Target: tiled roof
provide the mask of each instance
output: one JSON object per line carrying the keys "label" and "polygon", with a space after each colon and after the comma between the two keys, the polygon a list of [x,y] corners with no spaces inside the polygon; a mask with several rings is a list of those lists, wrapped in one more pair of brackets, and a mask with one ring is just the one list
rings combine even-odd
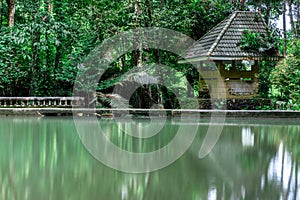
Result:
{"label": "tiled roof", "polygon": [[264,59],[271,60],[278,60],[280,57],[278,53],[268,54],[266,57],[266,54],[258,52],[245,51],[240,48],[240,44],[243,34],[244,30],[248,30],[252,32],[262,33],[266,33],[268,28],[259,12],[241,11],[236,11],[212,29],[199,40],[186,52],[185,57],[186,60],[202,60],[206,58],[209,58],[213,60],[236,60],[247,59],[260,60]]}

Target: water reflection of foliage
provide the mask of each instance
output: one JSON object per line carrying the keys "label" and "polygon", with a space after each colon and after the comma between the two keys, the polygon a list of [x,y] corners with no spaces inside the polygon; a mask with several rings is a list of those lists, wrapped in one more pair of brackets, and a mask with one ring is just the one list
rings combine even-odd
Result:
{"label": "water reflection of foliage", "polygon": [[117,120],[109,120],[102,124],[103,120],[100,121],[101,128],[106,134],[109,139],[113,143],[117,146],[127,151],[138,152],[149,152],[157,150],[163,147],[169,143],[175,136],[178,130],[179,126],[178,124],[174,124],[168,119],[165,124],[164,122],[161,130],[151,137],[147,138],[142,138],[134,137],[133,132],[142,134],[143,128],[147,126],[150,130],[151,128],[150,124],[160,123],[165,120],[157,119],[152,119],[144,117],[146,118],[139,119],[139,118],[129,121],[125,119]]}
{"label": "water reflection of foliage", "polygon": [[[298,172],[299,148],[297,144],[300,138],[299,134],[299,126],[249,126],[254,136],[254,146],[243,147],[241,133],[243,126],[237,126],[225,127],[222,136],[209,156],[202,160],[198,158],[199,147],[202,142],[208,126],[201,126],[197,137],[188,152],[173,164],[159,171],[143,174],[130,174],[122,173],[106,167],[91,157],[81,144],[76,134],[74,125],[71,119],[39,119],[8,119],[0,121],[1,130],[0,135],[0,174],[1,186],[0,199],[193,199],[208,199],[211,191],[215,190],[218,199],[268,199],[280,199],[280,196],[289,196],[293,188],[283,190],[280,182],[273,178],[268,177],[268,171],[271,161],[276,155],[279,145],[283,144],[293,158],[292,171],[297,176]],[[149,142],[147,148],[158,148],[157,144]],[[159,138],[167,141],[171,135]],[[297,190],[291,195],[296,196]],[[298,184],[296,178],[294,185]],[[127,142],[122,141],[121,145]]]}
{"label": "water reflection of foliage", "polygon": [[298,161],[300,160],[300,127],[298,126],[288,126],[286,135],[284,139],[285,145],[287,149],[291,154],[293,158],[294,159]]}
{"label": "water reflection of foliage", "polygon": [[204,167],[205,174],[210,177],[214,181],[206,180],[206,192],[202,193],[202,198],[207,199],[210,188],[215,188],[218,199],[276,199],[280,199],[280,196],[285,195],[286,191],[283,191],[281,183],[278,180],[268,177],[270,162],[276,155],[279,145],[287,132],[286,127],[284,126],[257,126],[251,127],[252,132],[254,135],[254,145],[250,147],[243,147],[242,143],[241,132],[243,127],[235,126],[231,127],[225,127],[221,138],[218,142],[213,151],[206,159],[202,161],[200,160],[194,172],[198,169],[200,171],[200,166]]}
{"label": "water reflection of foliage", "polygon": [[[285,199],[288,199],[290,195],[294,198],[292,199],[296,199],[298,198],[297,194],[298,190],[298,181],[299,173],[298,175],[300,156],[300,145],[299,147],[300,139],[300,127],[298,126],[288,126],[286,132],[284,133],[283,142],[285,148],[289,153],[291,157],[290,169],[290,173],[288,179],[288,184],[287,188],[285,192]],[[291,192],[292,179],[294,179],[293,187],[294,186],[292,193]],[[282,172],[284,170],[282,165]],[[283,163],[284,161],[284,156],[282,162]]]}

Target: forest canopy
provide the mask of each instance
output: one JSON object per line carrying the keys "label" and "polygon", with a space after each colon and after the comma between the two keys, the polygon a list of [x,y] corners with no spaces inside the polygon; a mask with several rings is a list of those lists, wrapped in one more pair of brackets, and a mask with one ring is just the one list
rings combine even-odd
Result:
{"label": "forest canopy", "polygon": [[[290,83],[285,83],[286,79],[280,77],[279,74],[285,73],[284,66],[292,66],[293,72],[287,72],[289,76],[300,77],[299,57],[294,44],[299,44],[298,39],[300,32],[300,15],[299,0],[261,0],[257,1],[247,0],[208,0],[204,1],[198,0],[165,0],[161,1],[155,0],[125,0],[119,1],[101,0],[97,1],[89,0],[43,0],[33,1],[1,0],[0,5],[0,96],[72,96],[73,87],[77,72],[80,65],[94,48],[106,39],[127,30],[144,27],[161,27],[180,32],[197,40],[233,12],[239,10],[253,10],[261,12],[265,21],[274,32],[280,32],[282,37],[279,42],[282,53],[293,59],[278,65],[262,63],[259,77],[260,83],[260,92],[263,97],[273,97],[288,101],[299,102],[299,91],[296,86],[291,90],[285,89],[280,86],[292,87]],[[140,49],[126,54],[110,65],[106,74],[101,78],[98,90],[102,93],[110,93],[114,85],[123,74],[132,69],[145,63],[158,63],[167,65],[179,72],[178,78],[184,75],[197,92],[198,80],[198,72],[187,64],[178,64],[178,56],[165,51],[152,49],[144,50]],[[291,29],[281,31],[277,28],[274,20],[278,19],[284,12],[289,18]],[[181,84],[172,86],[178,90],[187,89]],[[291,79],[292,84],[298,84],[297,80]],[[191,91],[185,91],[194,95],[200,95]],[[167,91],[161,91],[166,95]]]}

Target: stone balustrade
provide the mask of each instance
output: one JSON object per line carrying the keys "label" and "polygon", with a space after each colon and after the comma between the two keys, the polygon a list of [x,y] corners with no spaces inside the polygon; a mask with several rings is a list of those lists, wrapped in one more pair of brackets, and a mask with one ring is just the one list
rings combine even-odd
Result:
{"label": "stone balustrade", "polygon": [[0,107],[70,107],[83,105],[84,101],[84,97],[0,97]]}

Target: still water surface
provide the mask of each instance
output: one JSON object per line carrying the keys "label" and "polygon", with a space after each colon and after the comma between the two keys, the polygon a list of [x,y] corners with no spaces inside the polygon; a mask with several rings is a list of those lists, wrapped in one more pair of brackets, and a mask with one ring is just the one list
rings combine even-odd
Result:
{"label": "still water surface", "polygon": [[[171,165],[155,172],[139,174],[130,174],[117,171],[102,164],[91,156],[82,144],[79,138],[72,118],[29,118],[7,117],[0,119],[0,199],[5,200],[21,200],[56,199],[63,200],[67,199],[112,200],[140,200],[144,199],[153,200],[171,200],[228,199],[260,199],[264,200],[289,199],[300,199],[299,182],[300,138],[300,123],[294,120],[272,120],[242,121],[232,120],[227,123],[217,144],[211,153],[205,159],[199,159],[198,155],[200,147],[207,130],[207,124],[200,120],[194,120],[193,123],[199,123],[199,130],[193,144],[183,156]],[[109,134],[111,139],[116,145],[129,151],[152,151],[166,144],[173,138],[180,123],[168,119],[159,135],[140,141],[121,133],[115,121],[109,119],[98,121]],[[150,120],[142,119],[136,119],[135,124],[125,125],[124,128],[140,124],[147,124]]]}

